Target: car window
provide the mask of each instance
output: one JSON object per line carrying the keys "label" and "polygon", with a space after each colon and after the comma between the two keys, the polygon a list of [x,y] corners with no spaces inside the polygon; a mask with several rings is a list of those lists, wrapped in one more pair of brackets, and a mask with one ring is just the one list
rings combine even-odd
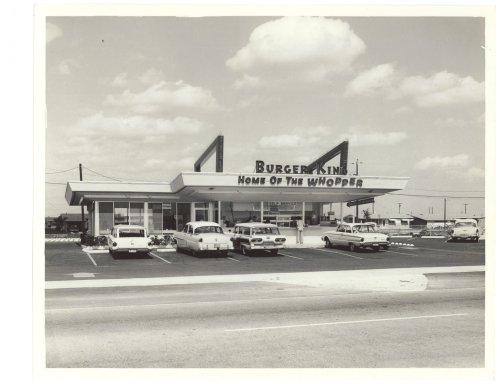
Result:
{"label": "car window", "polygon": [[130,237],[144,237],[144,230],[139,228],[121,228],[119,232],[119,237],[123,238]]}
{"label": "car window", "polygon": [[338,232],[344,232],[345,230],[344,231],[344,227],[345,226],[342,225],[338,226],[337,231]]}
{"label": "car window", "polygon": [[270,227],[257,227],[252,229],[252,234],[257,235],[278,235],[280,234],[278,228]]}
{"label": "car window", "polygon": [[188,231],[188,225],[184,225],[182,232],[187,233]]}
{"label": "car window", "polygon": [[350,233],[352,232],[351,227],[347,226],[345,228],[345,232]]}
{"label": "car window", "polygon": [[374,227],[370,225],[356,225],[353,227],[353,231],[356,233],[357,232],[362,233],[375,232]]}
{"label": "car window", "polygon": [[246,235],[250,235],[250,228],[246,227],[242,227],[242,234]]}
{"label": "car window", "polygon": [[212,233],[216,233],[221,234],[223,233],[222,228],[218,226],[199,226],[201,227],[197,227],[194,231],[195,234]]}
{"label": "car window", "polygon": [[455,227],[476,227],[476,224],[472,222],[459,222],[455,224]]}

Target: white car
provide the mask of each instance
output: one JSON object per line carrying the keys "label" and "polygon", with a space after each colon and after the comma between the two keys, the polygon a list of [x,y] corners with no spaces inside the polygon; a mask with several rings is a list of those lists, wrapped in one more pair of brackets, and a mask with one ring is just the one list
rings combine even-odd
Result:
{"label": "white car", "polygon": [[388,249],[390,244],[389,237],[385,234],[380,233],[376,231],[376,227],[372,224],[360,223],[341,223],[335,231],[328,231],[323,234],[321,238],[325,243],[325,247],[329,248],[335,246],[347,246],[351,251],[355,251],[361,248],[371,248],[376,251],[383,249]]}
{"label": "white car", "polygon": [[270,251],[272,255],[278,255],[279,249],[283,249],[286,238],[281,234],[277,225],[262,223],[244,223],[242,224],[237,224],[234,228],[234,233],[231,239],[233,243],[234,248],[240,250],[245,255],[246,255],[253,251],[261,250]]}
{"label": "white car", "polygon": [[112,255],[116,253],[129,253],[148,254],[152,249],[152,242],[147,236],[146,230],[143,226],[135,225],[117,225],[112,228],[111,233],[108,237],[108,245],[109,251]]}
{"label": "white car", "polygon": [[479,237],[479,231],[476,220],[472,219],[457,219],[453,227],[449,232],[450,240],[454,241],[463,240],[471,240],[478,243]]}
{"label": "white car", "polygon": [[218,223],[203,221],[197,222],[189,222],[184,226],[183,230],[174,234],[174,238],[177,244],[177,251],[185,250],[195,254],[201,252],[218,252],[225,256],[227,255],[229,250],[233,249],[232,243],[229,237],[225,235],[221,226]]}

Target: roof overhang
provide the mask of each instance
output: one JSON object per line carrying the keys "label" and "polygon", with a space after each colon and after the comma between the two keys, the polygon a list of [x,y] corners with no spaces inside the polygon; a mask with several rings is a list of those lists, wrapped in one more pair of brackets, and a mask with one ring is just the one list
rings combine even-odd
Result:
{"label": "roof overhang", "polygon": [[68,182],[66,193],[66,199],[70,205],[79,205],[94,201],[168,201],[191,202],[218,201],[246,202],[269,201],[292,201],[325,202],[331,203],[351,201],[384,195],[389,192],[404,189],[409,179],[398,177],[368,176],[336,175],[295,174],[256,174],[203,172],[182,172],[170,183],[79,182]]}

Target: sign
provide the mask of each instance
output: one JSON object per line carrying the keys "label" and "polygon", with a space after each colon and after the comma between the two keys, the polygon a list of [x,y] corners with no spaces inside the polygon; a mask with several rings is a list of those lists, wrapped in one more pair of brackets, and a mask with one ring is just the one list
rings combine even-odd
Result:
{"label": "sign", "polygon": [[355,206],[360,205],[374,203],[374,198],[366,198],[364,199],[363,199],[351,201],[347,203],[347,207]]}
{"label": "sign", "polygon": [[363,179],[358,177],[340,176],[335,177],[329,176],[281,176],[277,175],[267,176],[247,176],[241,175],[237,177],[238,185],[247,186],[268,186],[291,187],[316,187],[339,188],[362,188],[363,184]]}
{"label": "sign", "polygon": [[265,164],[265,162],[257,159],[255,169],[257,173],[280,174],[311,174],[315,173],[319,175],[347,175],[347,169],[343,167],[325,166],[325,163],[318,163],[310,172],[308,166],[302,165],[293,165],[271,164]]}

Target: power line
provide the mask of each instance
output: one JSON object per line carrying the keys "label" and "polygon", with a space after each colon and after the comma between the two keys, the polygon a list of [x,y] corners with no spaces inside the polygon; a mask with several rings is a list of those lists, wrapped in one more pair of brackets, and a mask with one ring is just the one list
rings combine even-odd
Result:
{"label": "power line", "polygon": [[66,185],[66,183],[51,182],[47,182],[46,180],[45,184],[53,184],[62,185]]}
{"label": "power line", "polygon": [[122,180],[115,178],[104,175],[91,169],[84,166],[83,168],[84,168],[100,176],[116,181],[122,182]]}
{"label": "power line", "polygon": [[65,170],[58,170],[54,172],[45,172],[45,174],[55,174],[67,172],[78,168],[79,167],[73,167],[73,168]]}

